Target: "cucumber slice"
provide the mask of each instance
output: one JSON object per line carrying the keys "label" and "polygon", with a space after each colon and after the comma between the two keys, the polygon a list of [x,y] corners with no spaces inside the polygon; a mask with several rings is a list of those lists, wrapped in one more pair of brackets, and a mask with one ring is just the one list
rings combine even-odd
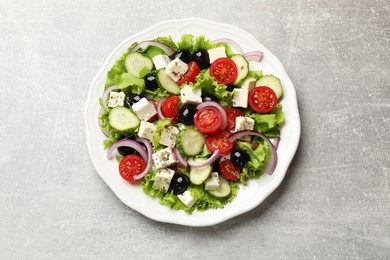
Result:
{"label": "cucumber slice", "polygon": [[[204,167],[198,168],[191,168],[190,171],[190,182],[196,185],[200,185],[201,184],[208,178],[212,171],[212,167],[211,164]],[[202,158],[196,158],[195,161],[199,162],[207,160],[208,159]]]}
{"label": "cucumber slice", "polygon": [[163,88],[169,92],[175,94],[180,94],[180,86],[166,74],[164,69],[160,69],[157,74],[157,80],[159,84],[159,86]]}
{"label": "cucumber slice", "polygon": [[192,128],[187,128],[180,132],[177,136],[176,144],[180,152],[186,155],[187,156],[194,156],[198,154],[202,151],[204,143],[205,143],[205,138],[204,134],[203,134],[197,130]]}
{"label": "cucumber slice", "polygon": [[275,93],[278,99],[280,99],[283,93],[282,85],[280,79],[272,75],[267,75],[262,77],[256,82],[256,86],[267,86],[272,89]]}
{"label": "cucumber slice", "polygon": [[208,192],[214,196],[219,198],[223,198],[227,196],[231,193],[231,189],[230,186],[229,181],[225,179],[225,178],[220,175],[219,176],[220,186],[218,190],[206,191]]}
{"label": "cucumber slice", "polygon": [[128,54],[125,60],[125,67],[128,73],[138,78],[142,78],[151,72],[153,68],[153,60],[148,57],[136,52],[131,52],[133,53]]}
{"label": "cucumber slice", "polygon": [[237,86],[248,76],[249,70],[249,66],[248,62],[242,55],[236,54],[231,57],[232,61],[233,60],[237,67],[238,73],[238,75],[236,79],[233,83],[233,85]]}
{"label": "cucumber slice", "polygon": [[139,118],[129,109],[125,107],[119,106],[110,110],[108,117],[110,126],[119,131],[123,132],[127,132],[135,129],[139,126],[140,122]]}

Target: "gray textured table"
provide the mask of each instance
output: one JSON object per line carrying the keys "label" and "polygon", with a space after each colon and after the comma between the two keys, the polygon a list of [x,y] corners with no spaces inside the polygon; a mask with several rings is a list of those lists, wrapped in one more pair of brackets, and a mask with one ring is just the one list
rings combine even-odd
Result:
{"label": "gray textured table", "polygon": [[[200,4],[195,1],[57,1],[20,1],[2,0],[0,11],[0,133],[0,208],[0,259],[86,258],[101,259],[144,259],[157,257],[162,259],[187,258],[234,259],[390,259],[390,195],[389,190],[390,146],[390,2],[386,0],[370,1],[269,1],[213,1],[209,4]],[[254,210],[217,226],[205,228],[192,228],[160,223],[148,219],[123,205],[97,175],[89,159],[86,146],[83,112],[89,86],[103,62],[115,46],[130,35],[162,20],[194,16],[235,25],[251,33],[280,58],[296,87],[302,123],[302,132],[300,146],[283,183],[267,200]]]}

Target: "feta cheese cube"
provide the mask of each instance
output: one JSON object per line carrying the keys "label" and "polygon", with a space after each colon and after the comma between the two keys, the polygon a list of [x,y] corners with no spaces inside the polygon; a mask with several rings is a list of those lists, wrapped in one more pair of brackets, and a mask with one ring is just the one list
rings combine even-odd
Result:
{"label": "feta cheese cube", "polygon": [[170,184],[175,172],[171,169],[160,169],[156,174],[153,185],[153,188],[157,188],[161,190],[161,191],[165,193],[168,191]]}
{"label": "feta cheese cube", "polygon": [[177,195],[177,196],[180,200],[187,208],[191,208],[194,204],[196,201],[196,199],[192,197],[191,193],[187,190],[185,191],[181,194]]}
{"label": "feta cheese cube", "polygon": [[220,183],[219,176],[218,172],[212,172],[208,178],[205,183],[205,190],[218,190],[219,186],[220,188]]}
{"label": "feta cheese cube", "polygon": [[233,91],[232,106],[235,107],[240,107],[247,108],[248,102],[249,89],[236,88]]}
{"label": "feta cheese cube", "polygon": [[[254,128],[255,120],[249,117],[239,116],[240,117],[236,117],[236,122],[235,131],[248,130],[253,130]],[[240,140],[249,141],[251,140],[251,136],[247,135],[242,137],[241,136]]]}
{"label": "feta cheese cube", "polygon": [[175,81],[177,81],[186,73],[188,69],[188,65],[184,62],[178,58],[177,58],[173,60],[166,66],[165,71],[167,75]]}
{"label": "feta cheese cube", "polygon": [[155,168],[160,169],[165,168],[171,165],[176,162],[176,161],[171,148],[166,148],[154,153],[153,153],[152,157]]}
{"label": "feta cheese cube", "polygon": [[194,104],[198,104],[202,102],[202,96],[201,98],[202,93],[201,88],[194,90],[190,85],[186,85],[180,90],[181,98],[181,102],[184,104],[190,103]]}
{"label": "feta cheese cube", "polygon": [[173,126],[167,126],[169,127],[164,128],[161,134],[161,137],[159,143],[163,145],[170,147],[168,148],[173,148],[175,145],[176,136],[179,132],[178,128],[177,128]]}
{"label": "feta cheese cube", "polygon": [[140,119],[144,121],[147,121],[152,117],[157,114],[157,112],[153,104],[146,99],[147,98],[142,98],[142,99],[132,105],[132,108],[133,110]]}
{"label": "feta cheese cube", "polygon": [[119,106],[123,106],[124,105],[125,93],[123,92],[117,92],[111,91],[109,94],[109,101],[108,106],[112,108]]}
{"label": "feta cheese cube", "polygon": [[250,91],[254,88],[256,81],[257,80],[251,77],[247,77],[249,78],[245,79],[241,86],[242,89],[248,89],[248,91]]}
{"label": "feta cheese cube", "polygon": [[158,70],[164,68],[168,65],[171,60],[167,55],[159,54],[152,58],[152,60],[157,71]]}
{"label": "feta cheese cube", "polygon": [[154,134],[157,129],[155,125],[152,123],[144,121],[141,121],[139,128],[138,135],[140,137],[145,138],[149,140],[151,140]]}
{"label": "feta cheese cube", "polygon": [[222,58],[227,57],[226,54],[225,47],[223,46],[221,46],[216,48],[210,49],[208,51],[210,61],[210,65],[212,63],[219,58]]}

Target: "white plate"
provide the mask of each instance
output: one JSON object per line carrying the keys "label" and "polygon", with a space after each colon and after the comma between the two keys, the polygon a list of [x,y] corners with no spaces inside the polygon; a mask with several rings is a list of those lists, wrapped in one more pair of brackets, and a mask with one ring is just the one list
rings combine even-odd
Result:
{"label": "white plate", "polygon": [[[85,110],[85,121],[87,133],[87,143],[92,162],[98,173],[121,201],[131,208],[152,219],[158,221],[190,226],[207,226],[217,224],[244,213],[256,207],[279,186],[284,177],[297,148],[300,136],[300,123],[295,90],[291,81],[279,60],[255,38],[243,30],[230,25],[194,18],[179,20],[173,20],[162,22],[130,37],[120,44],[110,55],[91,84]],[[159,200],[145,195],[139,185],[129,184],[122,179],[118,172],[118,164],[115,159],[107,161],[106,152],[103,148],[102,142],[105,138],[99,128],[97,119],[100,109],[98,101],[103,92],[107,72],[121,55],[133,42],[153,39],[158,36],[171,36],[175,41],[179,40],[182,34],[204,35],[208,39],[230,38],[236,41],[245,52],[261,50],[264,54],[262,61],[258,63],[256,69],[263,69],[264,74],[273,74],[280,78],[284,89],[282,104],[285,117],[285,122],[281,131],[281,139],[277,153],[279,158],[277,166],[272,176],[264,175],[259,179],[250,181],[246,186],[241,186],[236,198],[222,209],[211,209],[204,212],[194,212],[191,216],[183,211],[172,210],[165,206],[159,204]],[[251,62],[251,66],[257,65]]]}

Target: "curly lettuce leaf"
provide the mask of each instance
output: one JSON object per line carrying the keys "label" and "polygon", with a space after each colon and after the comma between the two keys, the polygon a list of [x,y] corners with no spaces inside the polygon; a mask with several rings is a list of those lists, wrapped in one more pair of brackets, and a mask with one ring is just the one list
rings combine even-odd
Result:
{"label": "curly lettuce leaf", "polygon": [[240,183],[246,184],[248,179],[259,178],[262,174],[265,168],[266,164],[269,159],[269,151],[268,146],[264,143],[260,143],[258,147],[254,150],[251,143],[245,142],[238,142],[238,146],[242,149],[246,151],[250,157],[250,161],[247,164],[243,169],[243,171],[240,175]]}
{"label": "curly lettuce leaf", "polygon": [[167,45],[174,51],[178,51],[179,49],[175,42],[172,40],[171,36],[167,36],[165,37],[158,37],[157,36],[156,41],[159,42],[163,43]]}
{"label": "curly lettuce leaf", "polygon": [[199,35],[198,37],[197,35],[195,42],[193,46],[192,51],[199,49],[203,49],[208,50],[214,48],[215,46],[214,42],[208,39],[207,38],[206,40],[204,35]]}
{"label": "curly lettuce leaf", "polygon": [[161,134],[165,126],[171,125],[171,120],[170,118],[167,118],[163,119],[156,121],[155,126],[156,124],[156,130],[152,138],[151,142],[153,146],[153,151],[158,151],[161,146],[159,143],[159,142],[161,138]]}
{"label": "curly lettuce leaf", "polygon": [[203,185],[194,185],[189,188],[189,190],[191,194],[196,200],[196,201],[193,207],[194,207],[199,211],[204,211],[211,208],[222,208],[228,203],[232,201],[237,195],[239,188],[239,187],[238,183],[229,181],[229,182],[231,189],[231,194],[224,198],[218,198],[214,196],[209,193],[204,189]]}
{"label": "curly lettuce leaf", "polygon": [[189,214],[190,214],[195,210],[204,211],[210,208],[222,208],[228,203],[232,201],[237,195],[239,188],[238,183],[234,182],[230,182],[231,191],[230,195],[224,198],[217,198],[213,196],[203,189],[203,185],[191,185],[188,190],[189,190],[191,194],[196,200],[194,206],[188,209],[173,192],[163,193],[159,188],[153,188],[154,179],[157,171],[151,170],[144,178],[141,183],[141,188],[143,189],[144,193],[150,196],[159,198],[161,204],[167,206],[172,209],[179,210],[183,210]]}
{"label": "curly lettuce leaf", "polygon": [[181,49],[191,49],[191,48],[193,45],[193,40],[194,36],[191,34],[183,34],[180,41],[177,44],[180,50]]}
{"label": "curly lettuce leaf", "polygon": [[255,130],[264,134],[268,137],[275,137],[279,136],[279,130],[280,126],[284,121],[284,114],[282,110],[282,106],[279,102],[275,108],[274,110],[267,114],[262,114],[256,113],[250,110],[245,110],[245,115],[250,117],[254,119],[255,120],[255,124],[254,129]]}
{"label": "curly lettuce leaf", "polygon": [[118,75],[115,78],[115,84],[125,92],[131,92],[135,94],[140,94],[144,91],[145,87],[145,83],[143,79],[138,78],[126,72]]}
{"label": "curly lettuce leaf", "polygon": [[227,91],[227,86],[222,84],[219,84],[210,74],[208,69],[201,71],[201,73],[197,76],[196,77],[196,82],[194,83],[190,83],[193,89],[197,89],[201,88],[203,94],[206,93],[215,95],[220,101],[222,105],[226,107],[231,105],[233,95],[232,92]]}

